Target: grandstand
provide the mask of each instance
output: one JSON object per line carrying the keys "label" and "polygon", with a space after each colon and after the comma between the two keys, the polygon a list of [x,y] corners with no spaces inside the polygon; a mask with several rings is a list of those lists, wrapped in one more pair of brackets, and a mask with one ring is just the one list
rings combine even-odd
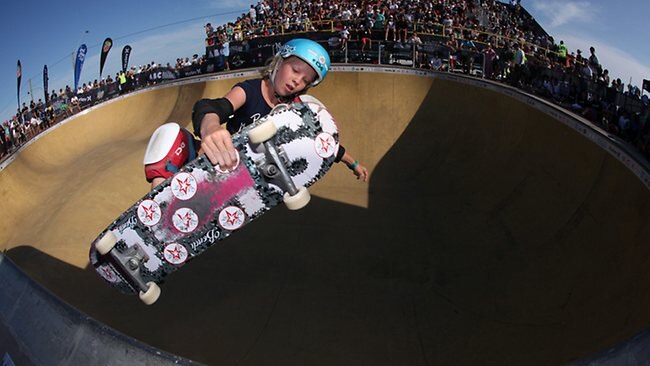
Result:
{"label": "grandstand", "polygon": [[[205,55],[177,59],[176,64],[163,66],[154,63],[128,70],[128,84],[120,87],[117,78],[90,82],[77,93],[68,88],[52,92],[48,105],[40,101],[24,107],[12,120],[4,122],[0,153],[5,156],[45,129],[83,109],[126,92],[176,79],[222,71],[262,66],[275,52],[278,45],[290,38],[300,36],[317,40],[327,47],[334,62],[397,65],[461,73],[505,83],[550,100],[564,108],[580,114],[604,130],[628,142],[646,156],[650,158],[650,136],[648,99],[638,87],[623,84],[621,80],[610,75],[604,65],[593,64],[579,53],[567,52],[566,57],[560,54],[559,42],[553,39],[518,2],[504,3],[495,0],[405,1],[389,1],[380,6],[365,1],[319,2],[260,2],[234,21],[216,27],[206,23]],[[518,66],[513,63],[517,43],[524,54],[525,64]],[[389,38],[386,26],[392,15],[396,25]],[[346,28],[345,47],[341,33]]]}
{"label": "grandstand", "polygon": [[[460,73],[502,82],[543,97],[588,119],[602,129],[625,140],[646,156],[650,158],[650,129],[647,123],[649,112],[647,96],[642,97],[640,89],[631,85],[625,86],[620,79],[612,77],[603,65],[591,65],[589,59],[573,52],[561,56],[559,45],[517,1],[508,4],[493,0],[476,1],[462,0],[444,1],[389,1],[380,6],[365,1],[323,2],[306,3],[262,1],[234,21],[216,27],[206,23],[205,55],[177,59],[174,66],[153,64],[128,70],[128,83],[122,87],[112,79],[89,82],[76,94],[68,87],[52,93],[49,103],[38,102],[25,105],[11,121],[5,121],[1,141],[0,156],[7,156],[32,137],[80,110],[127,92],[179,78],[245,68],[262,66],[275,52],[278,45],[290,38],[299,36],[317,40],[327,47],[334,62],[398,65]],[[520,45],[526,62],[520,67],[513,63],[516,45]],[[386,26],[391,16],[397,25],[389,40]],[[341,37],[344,28],[348,35]]]}

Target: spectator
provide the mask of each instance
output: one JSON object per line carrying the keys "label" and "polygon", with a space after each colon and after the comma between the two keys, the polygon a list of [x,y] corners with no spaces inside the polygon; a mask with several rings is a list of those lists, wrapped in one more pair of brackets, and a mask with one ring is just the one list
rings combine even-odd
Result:
{"label": "spectator", "polygon": [[484,59],[484,67],[483,76],[489,79],[494,80],[495,76],[495,66],[497,58],[497,55],[495,51],[492,47],[491,41],[483,51],[482,51]]}
{"label": "spectator", "polygon": [[438,52],[434,52],[432,56],[429,61],[429,67],[433,70],[438,71],[442,71],[443,69],[442,55]]}
{"label": "spectator", "polygon": [[599,77],[599,82],[606,87],[608,87],[610,83],[610,79],[609,72],[606,68],[601,75]]}
{"label": "spectator", "polygon": [[407,42],[408,25],[407,21],[403,13],[399,13],[397,20],[397,25],[398,41],[401,42]]}
{"label": "spectator", "polygon": [[411,37],[408,41],[412,46],[416,63],[418,64],[422,63],[420,55],[420,48],[422,47],[423,43],[423,42],[416,32],[414,32]]}
{"label": "spectator", "polygon": [[251,21],[253,24],[257,22],[257,11],[254,5],[251,4],[250,6],[249,13],[249,17],[251,20]]}
{"label": "spectator", "polygon": [[230,42],[226,41],[227,42],[222,43],[222,47],[220,51],[220,52],[223,58],[225,70],[230,70],[230,66],[229,62],[230,56]]}
{"label": "spectator", "polygon": [[386,22],[385,29],[385,40],[388,41],[389,34],[392,30],[393,39],[393,43],[397,40],[396,33],[396,23],[395,23],[393,15],[389,15],[388,21]]}
{"label": "spectator", "polygon": [[564,43],[562,39],[558,47],[558,60],[564,67],[568,67],[567,52],[567,48]]}
{"label": "spectator", "polygon": [[340,48],[341,50],[345,50],[347,48],[347,44],[350,37],[350,33],[347,26],[344,26],[342,30],[339,33],[339,40]]}
{"label": "spectator", "polygon": [[210,22],[205,25],[206,38],[212,38],[214,35],[214,29]]}
{"label": "spectator", "polygon": [[464,74],[470,74],[474,61],[474,56],[478,51],[478,50],[474,42],[470,38],[465,38],[461,43],[461,53],[460,51],[461,58],[461,62],[463,69]]}
{"label": "spectator", "polygon": [[369,51],[370,50],[372,49],[372,34],[371,29],[363,24],[361,24],[360,27],[361,29],[360,34],[362,45],[361,51],[364,52],[367,46]]}
{"label": "spectator", "polygon": [[415,46],[419,46],[423,45],[423,43],[421,39],[418,35],[417,32],[414,32],[409,40],[409,43],[413,44]]}
{"label": "spectator", "polygon": [[118,74],[117,78],[119,81],[119,88],[120,94],[124,94],[127,90],[127,78],[126,74],[122,71]]}
{"label": "spectator", "polygon": [[455,68],[455,64],[457,56],[456,55],[459,49],[459,45],[457,40],[456,39],[454,34],[451,34],[451,35],[447,41],[445,42],[445,46],[448,48],[449,52],[449,56],[448,63],[449,67],[448,70],[452,72]]}
{"label": "spectator", "polygon": [[511,85],[518,87],[523,86],[524,71],[526,60],[526,56],[524,51],[519,44],[515,41],[513,50],[512,50],[509,63],[510,69],[509,81]]}
{"label": "spectator", "polygon": [[30,122],[30,127],[32,135],[32,137],[36,135],[41,132],[41,130],[42,120],[38,117],[36,113],[33,113]]}
{"label": "spectator", "polygon": [[595,53],[595,49],[592,45],[592,47],[590,47],[590,54],[591,54],[588,60],[588,66],[591,70],[591,73],[595,79],[599,76],[600,70],[599,72],[600,66],[600,64],[598,59]]}

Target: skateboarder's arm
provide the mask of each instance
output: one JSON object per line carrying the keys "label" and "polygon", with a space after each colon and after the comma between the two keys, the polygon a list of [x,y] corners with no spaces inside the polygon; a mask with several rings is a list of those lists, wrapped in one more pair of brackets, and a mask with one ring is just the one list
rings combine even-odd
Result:
{"label": "skateboarder's arm", "polygon": [[365,166],[362,165],[346,151],[345,151],[340,161],[345,163],[349,169],[353,171],[357,179],[361,179],[362,181],[366,182],[368,177],[368,172]]}
{"label": "skateboarder's arm", "polygon": [[151,182],[151,189],[155,188],[156,186],[165,181],[165,178],[163,177],[155,177]]}
{"label": "skateboarder's arm", "polygon": [[[201,138],[201,150],[213,164],[217,164],[224,169],[230,169],[236,164],[237,154],[232,142],[231,135],[223,125],[228,117],[245,103],[246,99],[246,95],[244,91],[241,87],[235,87],[219,100],[202,100],[198,102],[195,107],[195,114],[200,114],[194,116],[193,121],[195,132],[199,134]],[[223,107],[229,103],[233,108]]]}

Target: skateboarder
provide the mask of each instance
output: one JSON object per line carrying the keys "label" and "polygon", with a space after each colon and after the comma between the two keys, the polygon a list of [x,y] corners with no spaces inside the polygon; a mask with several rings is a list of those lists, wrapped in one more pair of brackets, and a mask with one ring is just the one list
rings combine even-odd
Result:
{"label": "skateboarder", "polygon": [[[192,114],[194,133],[201,138],[199,152],[204,152],[210,161],[224,169],[231,169],[236,163],[237,154],[232,142],[231,135],[237,133],[245,126],[268,114],[274,106],[283,103],[290,103],[303,94],[310,88],[322,82],[330,68],[330,59],[325,49],[316,42],[306,39],[292,39],[282,46],[260,78],[244,81],[235,85],[223,98],[199,100],[194,106]],[[160,127],[153,135],[158,135],[155,144],[150,143],[145,154],[145,170],[146,178],[154,187],[172,175],[187,162],[195,159],[199,145],[191,133],[175,124],[167,124]],[[352,157],[344,148],[340,145],[335,162],[344,162],[357,178],[367,182],[368,170]]]}

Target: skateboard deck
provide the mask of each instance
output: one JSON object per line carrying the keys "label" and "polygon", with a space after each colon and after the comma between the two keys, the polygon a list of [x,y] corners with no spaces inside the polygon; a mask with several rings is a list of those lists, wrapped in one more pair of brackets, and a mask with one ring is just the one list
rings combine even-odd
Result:
{"label": "skateboard deck", "polygon": [[90,262],[101,277],[111,285],[126,294],[138,294],[145,303],[150,304],[156,301],[160,293],[158,285],[170,274],[221,240],[226,238],[283,201],[291,208],[290,203],[298,208],[308,202],[309,197],[306,189],[324,175],[333,164],[338,148],[338,131],[334,120],[325,107],[313,97],[303,95],[300,102],[277,106],[271,113],[232,136],[233,144],[238,152],[238,165],[229,171],[212,165],[204,154],[190,162],[139,200],[115,220],[93,241],[90,251]]}

